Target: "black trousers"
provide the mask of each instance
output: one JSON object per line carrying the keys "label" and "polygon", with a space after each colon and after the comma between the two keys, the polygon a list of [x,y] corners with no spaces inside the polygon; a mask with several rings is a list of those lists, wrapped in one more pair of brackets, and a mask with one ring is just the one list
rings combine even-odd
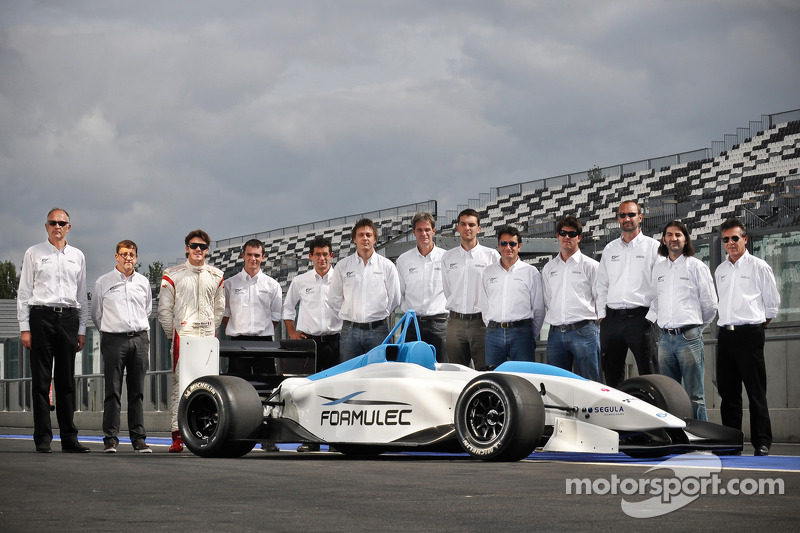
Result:
{"label": "black trousers", "polygon": [[[420,328],[421,340],[433,346],[435,350],[435,354],[437,362],[442,363],[447,362],[446,342],[447,326],[447,319],[445,314],[445,318],[440,319],[422,318],[418,317],[418,321]],[[417,340],[416,335],[416,331],[413,326],[408,329],[406,340],[410,341]]]}
{"label": "black trousers", "polygon": [[737,429],[742,429],[743,406],[742,401],[742,384],[745,388],[749,402],[751,441],[754,447],[765,446],[770,447],[772,443],[771,423],[768,408],[766,394],[767,387],[764,354],[765,334],[763,325],[756,325],[747,329],[735,330],[719,329],[716,363],[717,387],[721,397],[720,413],[723,425]]}
{"label": "black trousers", "polygon": [[320,372],[340,363],[340,352],[339,348],[340,334],[330,334],[332,335],[317,336],[307,335],[307,338],[316,341],[317,347],[316,372]]}
{"label": "black trousers", "polygon": [[653,374],[658,372],[657,353],[654,328],[645,318],[649,308],[640,307],[626,310],[617,310],[606,308],[606,316],[602,321],[600,327],[601,360],[606,384],[612,387],[617,387],[624,379],[624,367],[628,349],[634,354],[639,375]]}
{"label": "black trousers", "polygon": [[130,440],[133,445],[147,437],[144,425],[143,404],[144,386],[149,356],[149,339],[147,330],[129,336],[125,334],[102,333],[101,342],[101,352],[104,362],[105,384],[105,393],[103,417],[104,443],[118,445],[118,436],[120,424],[121,399],[123,376],[126,372],[127,400],[127,417]]}
{"label": "black trousers", "polygon": [[32,307],[30,311],[31,344],[30,359],[32,382],[32,402],[34,422],[34,440],[36,444],[52,441],[53,435],[51,422],[49,393],[51,380],[54,382],[56,411],[62,446],[76,443],[78,431],[74,423],[75,395],[74,370],[75,358],[78,341],[79,319],[77,309],[65,308],[59,313],[53,310]]}

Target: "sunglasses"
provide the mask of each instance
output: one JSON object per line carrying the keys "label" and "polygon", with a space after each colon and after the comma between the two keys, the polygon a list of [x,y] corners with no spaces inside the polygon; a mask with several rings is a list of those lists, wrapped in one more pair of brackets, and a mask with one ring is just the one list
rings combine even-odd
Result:
{"label": "sunglasses", "polygon": [[631,212],[625,213],[621,212],[617,214],[620,219],[630,218],[632,219],[635,218],[638,214],[639,213]]}
{"label": "sunglasses", "polygon": [[516,247],[519,243],[518,242],[508,241],[500,241],[499,243],[500,247],[504,247],[508,246],[512,248]]}
{"label": "sunglasses", "polygon": [[576,238],[576,237],[581,234],[577,231],[558,230],[558,234],[559,236],[564,237]]}
{"label": "sunglasses", "polygon": [[726,237],[722,237],[723,244],[724,243],[728,243],[730,239],[731,240],[734,242],[738,242],[739,241],[741,237],[737,235],[733,235],[735,236]]}
{"label": "sunglasses", "polygon": [[67,221],[63,221],[47,220],[48,224],[53,227],[57,225],[61,227],[64,227],[70,223]]}
{"label": "sunglasses", "polygon": [[203,250],[204,250],[208,249],[209,245],[205,243],[189,243],[188,247],[194,250],[198,249]]}

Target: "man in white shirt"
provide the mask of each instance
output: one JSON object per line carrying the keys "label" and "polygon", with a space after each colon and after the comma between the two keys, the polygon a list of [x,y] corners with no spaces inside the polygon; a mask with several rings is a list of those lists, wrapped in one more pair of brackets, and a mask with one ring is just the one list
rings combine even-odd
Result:
{"label": "man in white shirt", "polygon": [[[283,306],[283,317],[289,339],[310,339],[315,341],[317,348],[316,371],[320,372],[338,364],[340,359],[340,333],[343,322],[329,304],[329,292],[333,273],[331,262],[334,256],[331,240],[318,235],[309,244],[309,258],[313,265],[313,269],[295,277],[290,284]],[[298,446],[297,452],[312,452],[321,450],[319,443],[303,443]]]}
{"label": "man in white shirt", "polygon": [[[436,231],[435,220],[430,213],[421,212],[416,214],[412,220],[413,232],[417,242],[416,247],[400,255],[396,262],[401,288],[401,309],[404,313],[411,309],[415,311],[420,326],[421,340],[434,346],[437,362],[446,362],[446,340],[447,318],[446,301],[442,286],[442,257],[446,251],[436,246],[433,239]],[[410,327],[408,340],[416,340],[416,332]]]}
{"label": "man in white shirt", "polygon": [[593,259],[582,254],[579,247],[582,237],[582,224],[576,217],[569,215],[557,222],[556,233],[561,251],[545,265],[542,271],[543,291],[546,314],[545,319],[550,325],[547,348],[547,363],[576,373],[592,381],[601,381],[599,329],[597,322],[596,293],[596,276],[599,263]]}
{"label": "man in white shirt", "polygon": [[334,269],[330,292],[329,303],[343,321],[340,340],[340,360],[345,361],[362,354],[381,344],[389,332],[387,319],[400,302],[400,286],[397,271],[394,264],[387,258],[377,253],[374,248],[378,237],[378,231],[374,223],[368,219],[360,219],[354,226],[351,232],[351,236],[356,246],[356,252],[340,261]]}
{"label": "man in white shirt", "polygon": [[682,383],[692,403],[693,418],[707,422],[704,389],[704,354],[703,331],[715,318],[717,307],[717,299],[712,277],[708,266],[693,256],[694,250],[688,230],[682,222],[676,220],[666,224],[658,253],[669,260],[657,262],[652,273],[652,280],[656,293],[647,316],[652,323],[657,321],[662,333],[658,341],[658,364],[660,373]]}
{"label": "man in white shirt", "polygon": [[151,449],[146,443],[143,409],[144,386],[149,356],[149,317],[152,311],[152,294],[149,279],[135,271],[138,255],[138,247],[133,241],[123,240],[117,244],[115,257],[117,264],[112,271],[100,277],[96,282],[91,305],[91,317],[101,334],[101,352],[104,364],[105,384],[105,394],[103,415],[104,453],[117,452],[120,417],[123,374],[127,374],[127,416],[130,441],[136,453],[151,453]]}
{"label": "man in white shirt", "polygon": [[600,329],[601,359],[607,385],[617,387],[624,379],[625,365],[628,349],[634,353],[639,375],[656,373],[658,369],[653,325],[646,318],[654,293],[651,281],[652,270],[659,257],[657,251],[659,245],[658,241],[641,233],[640,226],[643,217],[640,206],[635,201],[623,201],[616,214],[622,230],[621,237],[611,242],[604,248],[597,274],[597,306]]}
{"label": "man in white shirt", "polygon": [[485,361],[487,368],[492,369],[507,360],[516,361],[535,361],[535,339],[543,325],[545,313],[542,291],[541,275],[536,268],[518,259],[522,241],[518,228],[511,226],[504,226],[498,232],[498,248],[500,252],[500,262],[487,265],[482,278],[481,305],[483,320],[487,327],[485,337]]}
{"label": "man in white shirt", "polygon": [[309,258],[313,265],[313,269],[295,277],[290,284],[283,307],[283,319],[290,339],[313,339],[317,345],[317,372],[327,369],[339,363],[339,346],[342,321],[330,305],[328,300],[333,271],[331,264],[334,255],[330,239],[319,236],[309,242]]}
{"label": "man in white shirt", "polygon": [[[275,330],[281,318],[282,292],[279,283],[260,269],[265,258],[264,245],[259,239],[250,239],[242,246],[242,258],[245,266],[242,271],[224,281],[225,307],[222,322],[227,335],[233,339],[246,340],[273,340]],[[275,363],[274,358],[234,357],[229,359],[228,373],[238,374],[275,374]]]}
{"label": "man in white shirt", "polygon": [[499,253],[495,250],[478,244],[478,236],[481,230],[479,215],[474,209],[466,209],[459,213],[456,229],[460,236],[460,246],[447,251],[442,257],[443,271],[443,289],[446,299],[446,307],[449,312],[446,339],[446,347],[448,362],[469,366],[471,362],[475,369],[482,370],[486,368],[485,351],[485,342],[486,330],[481,311],[480,297],[483,273],[489,265],[499,260]]}
{"label": "man in white shirt", "polygon": [[198,229],[189,233],[184,239],[187,262],[167,268],[163,273],[158,304],[158,318],[167,337],[171,342],[171,353],[173,361],[173,378],[171,390],[171,416],[172,444],[168,450],[172,453],[179,453],[184,450],[177,419],[180,396],[179,381],[180,336],[207,337],[214,336],[222,321],[225,307],[225,299],[223,283],[223,271],[205,263],[210,247],[210,237],[205,231]]}
{"label": "man in white shirt", "polygon": [[746,249],[748,238],[746,228],[738,219],[729,219],[720,226],[721,237],[729,257],[716,268],[715,277],[719,298],[719,306],[717,358],[717,386],[722,400],[720,411],[723,424],[736,429],[742,429],[742,407],[741,388],[744,383],[749,402],[751,442],[755,450],[755,455],[768,455],[772,440],[771,424],[766,395],[766,371],[764,357],[765,330],[771,320],[777,316],[781,301],[772,269],[764,260],[752,256]]}
{"label": "man in white shirt", "polygon": [[34,427],[33,436],[37,452],[51,453],[52,432],[49,395],[51,378],[55,384],[56,409],[61,439],[62,452],[85,453],[91,450],[77,441],[78,430],[73,421],[75,400],[74,376],[75,354],[83,349],[89,310],[86,286],[86,267],[84,253],[67,243],[66,237],[71,228],[69,213],[60,208],[52,208],[48,214],[45,223],[48,239],[44,242],[30,247],[24,255],[17,296],[17,305],[21,344],[30,351],[31,378]]}

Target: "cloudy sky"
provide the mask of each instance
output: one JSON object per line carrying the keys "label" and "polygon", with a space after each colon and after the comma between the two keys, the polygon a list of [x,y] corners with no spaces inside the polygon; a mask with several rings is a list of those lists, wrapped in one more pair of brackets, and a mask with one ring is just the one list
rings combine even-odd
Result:
{"label": "cloudy sky", "polygon": [[46,238],[43,221],[49,207],[64,206],[72,215],[70,242],[86,252],[90,282],[112,267],[115,242],[127,237],[139,243],[141,263],[171,262],[182,255],[184,234],[200,226],[217,239],[430,199],[438,200],[440,213],[498,186],[705,147],[766,114],[800,108],[800,4],[796,0],[544,1],[481,0],[245,1],[35,1],[11,0],[0,3],[0,258],[20,266],[25,248]]}

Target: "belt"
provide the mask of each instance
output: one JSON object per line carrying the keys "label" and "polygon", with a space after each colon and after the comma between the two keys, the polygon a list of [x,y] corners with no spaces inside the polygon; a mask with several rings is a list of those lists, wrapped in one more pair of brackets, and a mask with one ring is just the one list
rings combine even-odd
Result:
{"label": "belt", "polygon": [[764,326],[763,322],[758,324],[750,324],[732,325],[728,325],[722,326],[724,329],[732,331],[739,331],[750,330],[762,327]]}
{"label": "belt", "polygon": [[466,321],[477,319],[482,319],[482,314],[481,312],[469,314],[465,314],[459,313],[452,311],[450,311],[449,316],[455,318],[462,320],[468,320]]}
{"label": "belt", "polygon": [[423,322],[446,322],[448,316],[445,312],[444,314],[440,314],[427,316],[417,316],[418,321]]}
{"label": "belt", "polygon": [[306,338],[325,343],[329,342],[340,339],[340,334],[336,333],[337,334],[317,335],[307,335]]}
{"label": "belt", "polygon": [[147,330],[139,330],[141,331],[118,332],[102,332],[103,335],[126,336],[129,337],[139,336],[137,335],[145,334],[149,331]]}
{"label": "belt", "polygon": [[638,307],[627,309],[614,309],[606,306],[606,316],[632,317],[636,317],[646,315],[649,310],[649,307]]}
{"label": "belt", "polygon": [[64,306],[54,306],[36,305],[31,306],[32,309],[49,311],[57,313],[65,313],[74,312],[78,309],[74,307]]}
{"label": "belt", "polygon": [[661,328],[665,334],[676,335],[681,334],[691,329],[702,327],[702,325],[688,325],[677,328]]}
{"label": "belt", "polygon": [[574,323],[555,326],[551,326],[552,329],[558,330],[562,332],[565,332],[582,328],[587,325],[591,323],[592,324],[596,324],[596,321],[592,320],[582,320]]}
{"label": "belt", "polygon": [[371,330],[386,325],[385,319],[367,323],[361,323],[345,320],[343,322],[344,325],[349,325],[356,328],[364,330]]}
{"label": "belt", "polygon": [[532,319],[524,319],[519,321],[507,322],[503,322],[489,321],[488,327],[493,328],[500,328],[505,329],[521,327],[526,326],[530,326],[532,323]]}

